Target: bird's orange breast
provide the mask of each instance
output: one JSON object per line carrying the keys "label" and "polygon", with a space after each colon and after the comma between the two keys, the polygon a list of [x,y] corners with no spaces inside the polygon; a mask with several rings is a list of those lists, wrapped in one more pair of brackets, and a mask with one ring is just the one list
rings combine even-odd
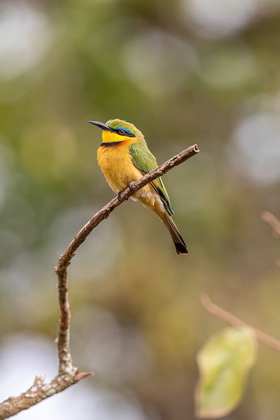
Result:
{"label": "bird's orange breast", "polygon": [[[129,151],[129,146],[132,142],[125,140],[121,142],[108,143],[102,143],[97,152],[97,159],[100,167],[111,189],[116,193],[125,189],[130,183],[139,179],[142,177],[142,173],[133,165]],[[162,202],[155,190],[152,187],[150,183],[131,196],[132,200],[139,200],[145,206],[150,208],[157,213],[160,219],[165,212]]]}
{"label": "bird's orange breast", "polygon": [[105,144],[101,145],[98,149],[97,153],[97,157],[98,163],[108,183],[112,190],[116,193],[123,190],[128,186],[130,182],[134,181],[140,178],[142,175],[138,169],[133,165],[129,152],[129,148],[130,142],[125,140],[123,141],[109,146]]}

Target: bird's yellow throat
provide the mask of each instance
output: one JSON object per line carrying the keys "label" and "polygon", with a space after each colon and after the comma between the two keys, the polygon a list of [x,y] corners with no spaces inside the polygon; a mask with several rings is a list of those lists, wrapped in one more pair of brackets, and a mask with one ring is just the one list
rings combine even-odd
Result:
{"label": "bird's yellow throat", "polygon": [[126,138],[126,137],[121,136],[116,133],[109,131],[103,131],[102,134],[102,142],[105,143],[121,142],[127,139]]}

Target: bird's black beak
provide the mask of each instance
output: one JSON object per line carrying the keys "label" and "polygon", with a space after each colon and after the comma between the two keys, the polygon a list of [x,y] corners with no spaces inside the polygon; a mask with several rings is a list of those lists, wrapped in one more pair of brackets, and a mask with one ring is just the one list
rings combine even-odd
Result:
{"label": "bird's black beak", "polygon": [[89,123],[90,123],[97,126],[98,127],[105,131],[114,131],[109,126],[101,122],[95,121],[89,121]]}

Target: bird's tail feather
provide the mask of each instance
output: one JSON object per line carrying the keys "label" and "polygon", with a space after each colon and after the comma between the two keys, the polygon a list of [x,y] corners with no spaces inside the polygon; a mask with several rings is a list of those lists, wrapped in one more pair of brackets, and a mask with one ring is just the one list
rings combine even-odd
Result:
{"label": "bird's tail feather", "polygon": [[188,250],[183,238],[182,237],[179,231],[171,217],[166,213],[165,213],[163,218],[162,219],[168,230],[171,236],[175,246],[177,254],[181,254],[184,255],[188,254]]}

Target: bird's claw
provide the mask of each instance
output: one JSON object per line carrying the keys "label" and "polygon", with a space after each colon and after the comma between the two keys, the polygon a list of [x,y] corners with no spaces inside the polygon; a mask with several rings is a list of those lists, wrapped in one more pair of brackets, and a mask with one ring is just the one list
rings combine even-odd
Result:
{"label": "bird's claw", "polygon": [[[123,191],[119,191],[117,194],[118,201],[122,201],[121,199],[121,195]],[[129,187],[130,191],[133,191],[133,182],[132,182],[128,184],[128,189]],[[129,198],[125,199],[128,200],[128,199]]]}

